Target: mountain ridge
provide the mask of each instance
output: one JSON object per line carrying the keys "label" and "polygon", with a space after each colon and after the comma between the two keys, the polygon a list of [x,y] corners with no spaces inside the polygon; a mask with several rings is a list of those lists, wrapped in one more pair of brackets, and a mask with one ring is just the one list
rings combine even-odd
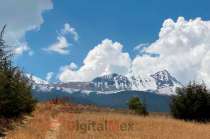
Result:
{"label": "mountain ridge", "polygon": [[32,80],[36,79],[36,80],[32,82],[36,85],[34,85],[34,89],[38,89],[44,91],[50,91],[51,89],[55,89],[71,93],[78,91],[84,92],[85,93],[94,92],[107,94],[114,93],[122,91],[129,91],[127,90],[136,91],[153,91],[157,93],[157,94],[172,95],[176,94],[175,91],[176,87],[180,87],[183,85],[166,70],[162,70],[164,71],[159,71],[146,77],[142,77],[138,75],[124,76],[116,73],[112,73],[107,75],[100,76],[93,79],[92,81],[88,82],[79,82],[57,83],[48,83],[48,82],[36,77],[36,78],[32,76]]}

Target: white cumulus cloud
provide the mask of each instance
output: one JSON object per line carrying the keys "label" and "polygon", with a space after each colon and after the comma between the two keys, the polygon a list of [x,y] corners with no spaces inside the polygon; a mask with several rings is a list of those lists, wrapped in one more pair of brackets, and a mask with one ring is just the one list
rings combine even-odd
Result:
{"label": "white cumulus cloud", "polygon": [[68,48],[70,44],[68,42],[66,38],[67,37],[62,36],[58,36],[57,39],[57,41],[53,44],[47,48],[44,48],[43,50],[51,52],[55,52],[60,54],[64,54],[64,55],[69,53],[69,52]]}
{"label": "white cumulus cloud", "polygon": [[78,69],[72,69],[72,68],[71,64],[62,70],[61,71],[59,75],[59,79],[64,82],[75,81],[89,81],[98,76],[106,74],[113,73],[126,74],[128,71],[130,67],[131,60],[128,53],[123,52],[123,45],[118,42],[112,42],[112,40],[106,39],[104,40],[103,40],[101,44],[98,45],[91,50],[90,51],[86,57],[83,62],[83,65]]}
{"label": "white cumulus cloud", "polygon": [[28,51],[30,49],[27,45],[23,45],[14,49],[14,53],[18,55],[22,54],[24,51]]}
{"label": "white cumulus cloud", "polygon": [[[132,65],[132,70],[137,74],[150,74],[160,70],[166,69],[179,80],[185,84],[191,80],[199,80],[197,81],[203,80],[207,83],[210,83],[210,63],[209,65],[210,57],[210,21],[203,21],[200,17],[193,20],[186,20],[182,17],[179,17],[176,22],[171,19],[168,19],[164,21],[163,25],[159,34],[159,39],[144,49],[145,55],[138,56],[133,60]],[[155,56],[147,55],[148,53],[153,54],[157,54],[160,56],[153,57]]]}
{"label": "white cumulus cloud", "polygon": [[31,50],[27,43],[25,39],[26,32],[31,31],[37,29],[39,29],[41,25],[44,21],[42,14],[47,10],[49,10],[53,8],[53,4],[51,0],[17,0],[19,1],[11,0],[5,0],[7,1],[2,1],[0,5],[0,18],[1,16],[0,24],[0,28],[7,24],[7,26],[5,34],[5,39],[8,44],[8,45],[15,46],[14,51],[15,54],[21,54],[24,52],[29,52],[29,56],[31,52],[30,50]]}
{"label": "white cumulus cloud", "polygon": [[60,71],[65,71],[66,69],[75,70],[78,68],[76,64],[72,62],[73,63],[71,63],[68,65],[64,66],[60,68]]}
{"label": "white cumulus cloud", "polygon": [[79,40],[79,36],[77,32],[75,31],[77,30],[68,23],[66,23],[65,22],[64,27],[61,31],[62,34],[65,35],[69,33],[73,36],[74,41],[78,41]]}
{"label": "white cumulus cloud", "polygon": [[78,33],[77,33],[75,28],[73,28],[69,23],[65,23],[67,24],[64,24],[64,28],[62,29],[61,30],[58,34],[59,34],[57,38],[57,41],[51,45],[47,48],[42,49],[49,52],[53,52],[64,55],[69,54],[69,46],[73,44],[71,44],[69,43],[66,36],[70,33],[72,36],[74,41],[78,41],[79,37]]}
{"label": "white cumulus cloud", "polygon": [[144,48],[149,46],[149,43],[142,43],[140,44],[136,46],[135,46],[133,50],[136,51],[140,51],[141,52]]}

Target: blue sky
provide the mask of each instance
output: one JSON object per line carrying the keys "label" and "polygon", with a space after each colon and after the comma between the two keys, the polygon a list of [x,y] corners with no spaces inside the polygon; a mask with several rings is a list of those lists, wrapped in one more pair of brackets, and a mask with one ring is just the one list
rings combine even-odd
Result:
{"label": "blue sky", "polygon": [[[55,0],[50,2],[54,5],[47,11],[42,13],[43,23],[39,25],[39,29],[27,31],[24,37],[27,43],[30,47],[34,54],[31,56],[26,53],[18,56],[13,61],[27,72],[31,73],[44,79],[49,71],[50,72],[58,73],[60,67],[67,65],[73,62],[79,67],[81,67],[85,58],[90,50],[94,48],[96,45],[100,44],[102,40],[108,38],[115,42],[115,41],[120,42],[123,46],[123,52],[129,53],[131,59],[135,58],[137,54],[133,50],[135,46],[144,43],[151,43],[158,39],[158,35],[163,23],[166,19],[170,18],[176,21],[179,16],[183,16],[186,20],[193,19],[200,17],[204,20],[210,20],[210,7],[209,9],[210,1],[206,0],[161,0],[99,0],[66,0],[58,1]],[[55,43],[58,36],[65,23],[68,23],[75,29],[79,36],[79,41],[74,41],[71,33],[65,36],[68,42],[72,44],[68,48],[69,54],[62,55],[58,53],[48,52],[42,50]],[[29,7],[25,12],[30,9]]]}

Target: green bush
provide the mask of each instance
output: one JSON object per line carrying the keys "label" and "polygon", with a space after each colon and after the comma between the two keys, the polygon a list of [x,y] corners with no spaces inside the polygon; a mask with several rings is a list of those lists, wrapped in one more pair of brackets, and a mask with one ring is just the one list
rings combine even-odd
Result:
{"label": "green bush", "polygon": [[185,87],[177,89],[177,95],[172,98],[171,106],[171,112],[174,117],[179,119],[199,121],[201,122],[205,122],[210,120],[210,95],[204,84],[198,84],[194,82],[195,83],[189,83],[189,85]]}
{"label": "green bush", "polygon": [[146,109],[146,108],[138,97],[134,97],[130,99],[128,103],[128,105],[129,109],[133,111],[138,114],[143,115],[148,115],[148,113]]}
{"label": "green bush", "polygon": [[18,67],[13,66],[11,59],[11,51],[8,51],[9,47],[5,45],[5,43],[3,39],[2,39],[4,28],[0,36],[0,117],[11,118],[20,116],[25,113],[29,113],[33,111],[35,105],[35,101],[32,96],[31,91],[31,85],[28,78],[18,69]]}

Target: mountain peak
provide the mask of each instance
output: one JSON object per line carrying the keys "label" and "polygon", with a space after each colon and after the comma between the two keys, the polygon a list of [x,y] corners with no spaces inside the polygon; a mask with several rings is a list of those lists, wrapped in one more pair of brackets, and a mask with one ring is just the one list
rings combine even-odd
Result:
{"label": "mountain peak", "polygon": [[178,87],[182,86],[181,83],[176,80],[176,78],[171,75],[167,70],[163,70],[149,76],[131,75],[133,76],[125,76],[115,73],[105,75],[97,77],[91,81],[89,82],[72,82],[66,83],[48,84],[48,82],[35,77],[31,77],[36,85],[47,86],[44,88],[58,88],[64,90],[69,90],[69,92],[74,92],[72,91],[79,90],[85,92],[89,92],[94,91],[104,93],[112,93],[116,92],[129,90],[142,91],[149,91],[147,90],[153,91],[160,94],[169,94],[167,95],[175,94],[175,88]]}
{"label": "mountain peak", "polygon": [[156,72],[156,73],[151,75],[151,77],[152,77],[158,80],[162,80],[163,82],[163,80],[167,81],[170,80],[171,76],[172,77],[168,71],[166,70],[161,70],[163,71]]}
{"label": "mountain peak", "polygon": [[182,86],[182,85],[178,80],[177,82],[176,78],[171,75],[167,70],[163,70],[163,71],[156,72],[156,73],[151,75],[151,78],[152,76],[155,80],[158,87],[158,89],[169,87]]}

